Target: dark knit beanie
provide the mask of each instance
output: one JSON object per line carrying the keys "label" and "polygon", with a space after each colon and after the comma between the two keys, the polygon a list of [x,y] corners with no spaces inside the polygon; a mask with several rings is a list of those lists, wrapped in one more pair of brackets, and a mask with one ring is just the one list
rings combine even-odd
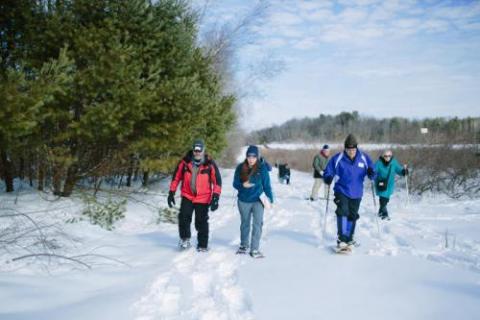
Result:
{"label": "dark knit beanie", "polygon": [[327,144],[325,144],[322,148],[322,150],[328,150],[329,149],[329,145]]}
{"label": "dark knit beanie", "polygon": [[246,154],[247,158],[249,156],[254,156],[258,158],[259,158],[259,151],[258,147],[254,145],[250,145],[247,150]]}
{"label": "dark knit beanie", "polygon": [[353,135],[354,134],[349,134],[345,140],[344,145],[345,148],[357,148],[358,143],[356,139]]}

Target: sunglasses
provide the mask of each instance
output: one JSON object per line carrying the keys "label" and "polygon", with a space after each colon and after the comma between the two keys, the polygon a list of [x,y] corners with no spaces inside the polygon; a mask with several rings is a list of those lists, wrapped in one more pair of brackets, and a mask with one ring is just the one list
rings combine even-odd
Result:
{"label": "sunglasses", "polygon": [[203,151],[199,149],[196,149],[192,151],[195,153],[200,153]]}
{"label": "sunglasses", "polygon": [[384,158],[390,158],[393,156],[391,155],[383,155]]}

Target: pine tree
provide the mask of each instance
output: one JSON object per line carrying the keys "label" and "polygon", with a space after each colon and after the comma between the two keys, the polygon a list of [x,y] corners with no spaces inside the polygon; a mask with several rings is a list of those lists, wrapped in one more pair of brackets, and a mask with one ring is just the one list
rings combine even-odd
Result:
{"label": "pine tree", "polygon": [[[2,145],[0,166],[10,172],[9,162],[17,162],[25,168],[25,159],[37,169],[39,189],[43,186],[46,175],[50,175],[55,195],[69,196],[78,180],[85,177],[98,177],[106,175],[132,173],[134,165],[140,165],[145,172],[170,170],[194,137],[203,136],[214,154],[225,146],[225,134],[233,122],[232,104],[235,98],[223,94],[219,75],[214,73],[211,62],[197,45],[196,20],[183,1],[161,0],[154,3],[146,0],[93,1],[87,0],[44,1],[26,1],[21,4],[9,3],[9,14],[2,14],[0,21],[3,48],[11,48],[2,52],[1,74],[5,80],[1,89],[9,99],[4,101],[0,115],[0,124],[7,123],[13,113],[19,117],[16,127],[6,124],[0,131]],[[16,41],[12,46],[11,39]]]}

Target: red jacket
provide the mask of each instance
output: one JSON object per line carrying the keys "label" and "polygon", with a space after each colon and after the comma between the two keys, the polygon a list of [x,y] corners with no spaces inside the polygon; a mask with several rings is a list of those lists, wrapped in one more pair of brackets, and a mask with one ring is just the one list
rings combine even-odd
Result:
{"label": "red jacket", "polygon": [[174,172],[170,186],[170,191],[176,191],[180,181],[182,181],[181,192],[181,196],[190,200],[194,203],[207,204],[211,203],[212,195],[215,193],[219,195],[221,194],[221,178],[219,170],[214,161],[209,156],[205,155],[203,163],[200,165],[196,181],[196,194],[193,193],[191,189],[192,170],[193,164],[192,162],[193,156],[192,150],[179,162]]}

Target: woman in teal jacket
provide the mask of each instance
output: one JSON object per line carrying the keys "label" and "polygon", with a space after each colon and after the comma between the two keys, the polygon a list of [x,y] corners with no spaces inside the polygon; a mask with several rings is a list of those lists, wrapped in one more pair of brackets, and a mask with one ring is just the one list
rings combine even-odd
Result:
{"label": "woman in teal jacket", "polygon": [[[257,146],[251,145],[247,149],[245,161],[239,164],[235,171],[233,183],[233,187],[238,190],[238,206],[241,218],[240,231],[241,244],[236,254],[245,254],[250,247],[250,255],[254,258],[260,258],[264,256],[259,250],[261,236],[262,232],[264,209],[264,205],[261,199],[264,193],[270,202],[273,203],[273,197],[268,168],[266,164],[260,160],[259,150]],[[252,231],[250,238],[250,230]]]}
{"label": "woman in teal jacket", "polygon": [[402,167],[398,162],[393,156],[391,150],[385,150],[376,162],[375,165],[375,171],[377,175],[375,179],[375,189],[376,193],[379,197],[380,208],[378,214],[382,219],[389,219],[387,208],[387,205],[392,194],[393,194],[395,186],[395,175],[399,175],[403,176],[408,175],[408,169],[406,165]]}

